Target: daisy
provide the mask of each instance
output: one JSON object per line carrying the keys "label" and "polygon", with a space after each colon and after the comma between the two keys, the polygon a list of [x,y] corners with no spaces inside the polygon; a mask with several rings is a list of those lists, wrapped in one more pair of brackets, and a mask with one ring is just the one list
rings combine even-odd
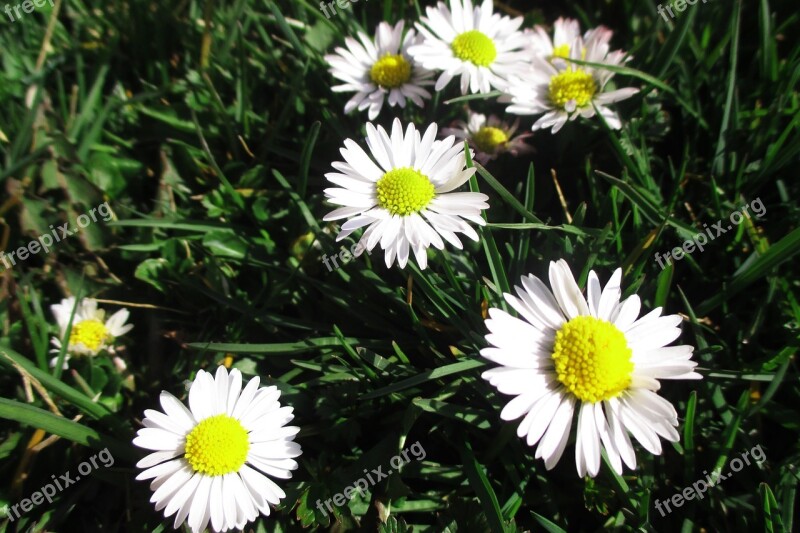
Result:
{"label": "daisy", "polygon": [[559,18],[554,25],[554,35],[552,41],[542,26],[537,26],[532,30],[526,30],[531,39],[530,46],[535,55],[551,63],[559,70],[565,70],[570,64],[568,60],[573,49],[580,51],[580,59],[585,61],[587,57],[604,58],[610,54],[612,63],[619,59],[626,62],[633,58],[620,51],[610,52],[610,43],[613,32],[605,26],[600,26],[586,31],[581,38],[580,33],[580,27],[577,20]]}
{"label": "daisy", "polygon": [[566,67],[564,59],[569,57],[570,50],[578,37],[580,36],[580,29],[579,22],[574,19],[558,18],[554,24],[553,38],[551,39],[544,27],[539,24],[532,29],[526,29],[525,33],[529,40],[529,45],[534,54],[544,59]]}
{"label": "daisy", "polygon": [[327,179],[340,187],[324,190],[329,202],[343,206],[325,215],[325,221],[349,218],[342,226],[336,241],[344,239],[358,228],[367,226],[356,248],[357,256],[379,243],[385,251],[385,263],[389,268],[396,258],[401,268],[406,266],[411,249],[421,269],[425,269],[427,264],[426,249],[432,245],[439,249],[444,247],[443,238],[460,250],[463,245],[455,233],[462,233],[476,242],[479,236],[467,221],[484,226],[481,210],[488,208],[486,194],[474,192],[452,192],[466,182],[476,171],[475,167],[464,169],[466,162],[463,143],[455,143],[455,136],[436,141],[437,125],[431,123],[422,137],[413,124],[408,125],[404,134],[400,120],[395,118],[390,135],[381,127],[366,123],[367,141],[372,157],[368,156],[353,140],[347,139],[341,153],[345,161],[331,164],[339,172],[326,174]]}
{"label": "daisy", "polygon": [[378,116],[387,97],[390,106],[398,105],[403,109],[407,98],[420,107],[424,107],[423,99],[430,99],[431,94],[422,87],[433,84],[430,78],[434,74],[413,63],[408,53],[408,48],[420,39],[412,28],[403,36],[404,21],[402,21],[393,27],[384,21],[378,25],[374,41],[362,33],[358,34],[359,42],[351,37],[345,39],[347,49],[341,47],[335,48],[336,53],[324,56],[331,67],[330,71],[332,75],[345,83],[332,87],[333,92],[357,92],[345,105],[345,114],[355,109],[362,110],[369,108],[368,115],[371,121]]}
{"label": "daisy", "polygon": [[[568,120],[573,120],[580,116],[590,118],[599,112],[613,130],[621,128],[621,122],[617,114],[606,105],[629,98],[640,91],[636,88],[626,88],[607,90],[608,83],[614,75],[613,70],[597,67],[579,66],[565,60],[570,59],[619,66],[632,58],[619,50],[611,52],[609,44],[612,32],[602,27],[588,31],[583,37],[579,35],[572,37],[577,28],[566,22],[561,24],[564,36],[551,45],[546,40],[546,35],[538,35],[533,48],[538,51],[531,60],[533,68],[521,76],[516,76],[511,79],[504,95],[498,101],[511,104],[506,111],[518,115],[531,115],[544,114],[532,126],[533,131],[552,127],[552,133],[558,132]],[[572,44],[555,44],[573,37]]]}
{"label": "daisy", "polygon": [[594,271],[588,275],[587,299],[581,294],[566,261],[550,262],[549,275],[551,290],[533,274],[521,278],[523,287],[516,286],[517,297],[505,293],[505,300],[522,316],[518,319],[499,309],[490,309],[486,324],[491,333],[485,337],[492,346],[481,351],[484,357],[503,366],[484,372],[482,376],[502,393],[516,396],[502,409],[501,418],[508,421],[523,417],[516,433],[532,447],[538,442],[535,457],[543,459],[548,470],[554,467],[562,455],[568,441],[574,412],[578,412],[575,456],[578,474],[595,476],[600,469],[601,447],[605,449],[611,465],[618,474],[622,474],[622,461],[633,470],[637,465],[628,432],[649,452],[658,455],[662,452],[660,437],[673,442],[679,440],[677,414],[672,404],[655,393],[660,387],[659,379],[701,379],[700,375],[693,371],[697,363],[691,360],[693,346],[665,346],[679,337],[681,317],[677,315],[661,316],[662,308],[657,308],[639,319],[640,299],[635,294],[620,303],[621,269],[617,269],[603,290]]}
{"label": "daisy", "polygon": [[[51,351],[56,353],[60,352],[73,311],[75,310],[67,347],[67,360],[69,355],[94,357],[103,350],[113,353],[113,346],[115,339],[127,333],[133,328],[133,324],[126,324],[130,312],[124,307],[106,319],[104,310],[98,308],[96,299],[84,298],[77,302],[74,297],[64,298],[59,304],[52,305],[51,309],[58,325],[60,331],[59,336],[52,339],[52,343],[56,348]],[[55,360],[50,363],[55,365]]]}
{"label": "daisy", "polygon": [[567,67],[568,62],[564,60],[569,59],[572,48],[576,47],[581,51],[581,55],[585,57],[587,48],[604,46],[606,48],[594,55],[601,55],[609,52],[609,45],[613,32],[604,26],[600,26],[589,30],[581,38],[579,21],[572,19],[559,18],[554,24],[553,38],[551,39],[544,27],[538,25],[531,30],[526,29],[525,33],[529,40],[529,48],[534,54],[561,68]]}
{"label": "daisy", "polygon": [[468,111],[468,122],[456,121],[453,128],[446,128],[442,130],[442,135],[453,135],[459,141],[467,140],[470,146],[477,150],[475,159],[482,163],[494,159],[499,155],[506,152],[516,156],[523,153],[531,152],[532,148],[524,142],[525,138],[532,136],[531,132],[513,137],[518,125],[518,121],[510,125],[494,115],[488,116]]}
{"label": "daisy", "polygon": [[137,463],[137,467],[146,469],[137,476],[136,480],[153,479],[149,486],[154,492],[151,499],[157,511],[164,509],[165,518],[175,514],[174,525],[176,529],[188,518],[188,526],[196,533],[204,530],[210,522],[214,531],[241,529],[260,514],[270,515],[270,504],[276,505],[287,495],[268,476],[287,480],[298,466],[294,458],[301,454],[301,447],[292,440],[300,428],[284,425],[293,419],[293,408],[280,406],[278,399],[281,393],[275,386],[259,388],[259,376],[252,378],[242,390],[242,373],[234,368],[229,375],[224,366],[219,366],[215,377],[200,369],[190,388],[188,396],[189,408],[168,392],[161,392],[160,401],[163,411],[145,410],[144,429],[139,430],[133,444],[154,452]]}
{"label": "daisy", "polygon": [[466,94],[468,88],[471,93],[488,93],[492,88],[503,89],[509,76],[513,74],[520,75],[529,69],[528,54],[524,50],[528,39],[519,29],[523,21],[521,17],[513,19],[493,13],[492,0],[484,0],[481,6],[473,7],[471,0],[450,0],[450,9],[441,1],[434,7],[426,7],[427,17],[423,17],[416,26],[424,38],[423,42],[409,48],[409,52],[424,68],[442,71],[435,85],[435,90],[440,91],[456,76],[460,75],[461,94]]}

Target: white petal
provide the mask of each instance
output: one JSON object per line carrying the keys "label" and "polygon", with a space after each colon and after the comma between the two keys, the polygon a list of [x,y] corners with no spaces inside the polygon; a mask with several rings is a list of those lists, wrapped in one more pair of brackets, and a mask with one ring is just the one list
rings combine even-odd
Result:
{"label": "white petal", "polygon": [[146,417],[143,422],[146,427],[157,427],[166,430],[179,436],[183,436],[192,429],[193,425],[189,423],[187,424],[181,425],[180,420],[170,417],[165,414],[155,410],[147,409],[144,413]]}
{"label": "white petal", "polygon": [[563,259],[556,262],[550,262],[549,277],[553,294],[558,302],[565,315],[570,319],[580,315],[588,315],[589,311],[588,306],[576,283],[567,263]]}
{"label": "white petal", "polygon": [[515,420],[528,412],[535,403],[546,391],[530,391],[517,396],[507,403],[501,412],[500,416],[502,420],[508,421]]}
{"label": "white petal", "polygon": [[566,320],[562,310],[551,291],[547,289],[546,285],[537,277],[529,274],[527,277],[522,277],[521,281],[525,289],[526,295],[517,289],[518,296],[527,304],[531,312],[539,318],[538,322],[554,330],[559,330]]}
{"label": "white petal", "polygon": [[166,462],[145,470],[135,477],[138,480],[142,480],[154,478],[162,476],[170,476],[182,468],[186,463],[182,460],[173,460]]}
{"label": "white petal", "polygon": [[181,448],[177,448],[173,450],[161,451],[154,452],[148,455],[136,463],[136,468],[149,468],[183,454],[184,450]]}
{"label": "white petal", "polygon": [[210,518],[210,511],[209,498],[212,481],[213,478],[206,476],[201,476],[200,482],[194,494],[191,499],[191,506],[188,521],[189,525],[195,533],[203,532]]}
{"label": "white petal", "polygon": [[587,302],[591,316],[598,317],[597,310],[599,306],[600,298],[602,292],[600,283],[596,273],[592,270],[589,274],[587,281]]}
{"label": "white petal", "polygon": [[216,531],[221,531],[225,524],[223,505],[222,482],[224,477],[220,476],[216,476],[212,478],[209,497],[210,517],[212,528]]}
{"label": "white petal", "polygon": [[641,299],[635,294],[628,298],[617,307],[617,315],[613,320],[616,327],[622,331],[626,331],[634,322],[638,316],[641,309]]}
{"label": "white petal", "polygon": [[214,415],[214,402],[215,398],[214,381],[210,374],[203,370],[199,370],[195,379],[191,386],[189,393],[189,407],[194,417],[198,422],[204,419]]}
{"label": "white petal", "polygon": [[256,375],[248,382],[238,399],[230,417],[240,420],[242,415],[246,411],[256,394],[260,381],[260,377]]}
{"label": "white petal", "polygon": [[587,471],[591,477],[595,477],[599,471],[600,461],[600,444],[599,433],[596,426],[593,403],[583,402],[579,410],[578,432],[577,439],[580,439],[582,444],[582,450],[585,460]]}
{"label": "white petal", "polygon": [[140,447],[156,451],[170,451],[180,449],[183,444],[183,437],[163,429],[157,428],[143,428],[137,431],[137,437],[133,439],[133,444]]}
{"label": "white petal", "polygon": [[227,414],[227,405],[229,381],[227,370],[224,366],[218,366],[215,377],[215,393],[216,401],[213,410],[214,414]]}
{"label": "white petal", "polygon": [[595,421],[595,425],[599,433],[601,443],[605,449],[610,463],[615,472],[620,475],[622,474],[622,464],[621,459],[611,435],[606,417],[603,411],[603,405],[601,402],[593,403]]}
{"label": "white petal", "polygon": [[151,483],[151,487],[156,489],[150,499],[150,502],[155,503],[155,509],[158,511],[166,507],[165,516],[169,516],[181,507],[188,497],[190,493],[191,487],[187,490],[186,486],[194,484],[193,479],[197,477],[191,468],[188,464],[184,464],[180,469],[165,479],[158,487],[154,487],[155,482]]}
{"label": "white petal", "polygon": [[598,318],[605,320],[609,320],[612,312],[619,302],[621,291],[621,280],[622,272],[620,268],[617,268],[607,283],[602,293],[598,307]]}
{"label": "white petal", "polygon": [[611,399],[605,402],[606,412],[610,425],[611,432],[616,448],[625,464],[632,469],[636,469],[636,462],[635,453],[630,441],[628,434],[623,425],[618,414],[619,402],[615,399]]}
{"label": "white petal", "polygon": [[622,422],[625,427],[644,448],[654,455],[660,455],[662,452],[661,444],[657,435],[652,429],[647,426],[647,422],[639,417],[635,410],[631,408],[628,402],[622,397],[619,411]]}
{"label": "white petal", "polygon": [[180,400],[168,392],[164,391],[160,394],[160,403],[166,414],[184,431],[188,431],[195,426],[197,422],[192,414]]}
{"label": "white petal", "polygon": [[558,392],[553,391],[543,395],[534,405],[518,428],[518,434],[520,437],[525,435],[527,444],[531,446],[535,445],[540,439],[551,422],[555,413],[559,406],[563,395]]}
{"label": "white petal", "polygon": [[518,395],[528,391],[534,386],[541,386],[548,383],[551,379],[549,375],[540,374],[538,370],[500,367],[488,370],[482,373],[482,377],[486,379],[502,393],[512,395]]}
{"label": "white petal", "polygon": [[[571,426],[574,411],[575,399],[572,395],[564,395],[550,425],[536,450],[535,458],[544,458],[546,466],[557,463],[563,453],[564,448],[560,445],[568,438]],[[546,467],[550,470],[551,466]]]}
{"label": "white petal", "polygon": [[230,416],[234,409],[242,387],[242,373],[237,369],[232,369],[229,375],[228,392],[227,399],[225,402],[225,413]]}

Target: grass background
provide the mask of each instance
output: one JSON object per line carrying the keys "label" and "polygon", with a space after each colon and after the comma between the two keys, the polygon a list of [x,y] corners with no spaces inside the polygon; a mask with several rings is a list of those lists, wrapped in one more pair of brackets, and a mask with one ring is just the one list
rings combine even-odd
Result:
{"label": "grass background", "polygon": [[[115,458],[114,467],[98,471],[13,523],[0,517],[0,531],[166,531],[172,526],[151,508],[148,484],[134,481],[140,451],[129,444],[146,408],[155,408],[162,388],[180,396],[197,370],[227,363],[282,389],[282,401],[294,406],[303,453],[279,510],[247,527],[257,531],[574,531],[619,530],[792,531],[796,504],[800,388],[796,358],[800,312],[797,276],[800,46],[795,2],[761,0],[700,2],[667,23],[657,15],[655,1],[496,2],[496,10],[525,17],[527,26],[565,16],[579,19],[584,29],[603,23],[615,31],[612,43],[635,57],[614,81],[643,88],[641,94],[617,106],[625,128],[610,132],[601,121],[577,121],[558,134],[536,133],[532,157],[492,161],[470,185],[491,196],[481,241],[459,250],[432,251],[428,270],[386,268],[379,251],[328,273],[320,255],[338,253],[337,226],[323,223],[325,174],[346,137],[362,142],[365,114],[343,115],[347,95],[333,94],[323,55],[362,28],[371,34],[378,21],[415,20],[426,5],[395,0],[362,0],[329,21],[313,2],[258,0],[58,2],[12,23],[0,12],[0,182],[0,243],[7,252],[108,200],[115,216],[0,274],[0,505],[13,504],[108,445]],[[573,444],[550,473],[498,414],[507,400],[482,380],[483,315],[524,272],[546,277],[548,262],[566,257],[582,287],[591,268],[605,281],[616,266],[624,267],[623,294],[639,293],[647,310],[657,306],[686,317],[681,342],[695,345],[703,381],[663,382],[661,392],[680,413],[682,439],[654,458],[637,446],[639,467],[618,477],[605,465],[595,480],[576,477]],[[106,357],[76,363],[63,373],[48,366],[49,337],[56,331],[49,307],[66,295],[97,296],[110,311],[126,305],[135,325],[122,352],[129,371],[121,376]],[[328,518],[314,509],[316,501],[333,495],[417,440],[427,453]],[[652,258],[758,197],[767,209],[762,219],[751,218],[663,272]],[[665,518],[653,506],[759,444],[767,456]],[[388,127],[394,115],[422,126],[462,118],[465,104],[451,86],[421,109],[384,109],[378,121]],[[503,113],[492,100],[473,100],[473,109]]]}

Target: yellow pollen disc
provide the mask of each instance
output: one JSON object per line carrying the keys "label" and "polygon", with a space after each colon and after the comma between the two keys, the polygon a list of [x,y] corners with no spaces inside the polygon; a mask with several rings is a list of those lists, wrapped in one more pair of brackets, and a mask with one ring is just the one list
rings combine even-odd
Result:
{"label": "yellow pollen disc", "polygon": [[554,106],[559,108],[564,109],[567,103],[574,100],[577,107],[583,107],[590,103],[597,89],[597,85],[592,75],[581,69],[575,70],[566,70],[552,77],[549,84],[549,99]]}
{"label": "yellow pollen disc", "polygon": [[373,82],[382,87],[389,88],[397,88],[408,82],[411,76],[411,64],[401,55],[390,55],[382,56],[371,68],[370,73],[370,77]]}
{"label": "yellow pollen disc", "polygon": [[222,414],[202,420],[185,438],[185,458],[194,471],[211,476],[219,476],[238,471],[245,462],[249,448],[248,434],[239,421],[226,415]]}
{"label": "yellow pollen disc", "polygon": [[394,215],[406,216],[413,213],[421,211],[435,197],[435,187],[428,177],[409,167],[394,169],[386,173],[376,184],[376,192],[379,205]]}
{"label": "yellow pollen disc", "polygon": [[582,401],[594,403],[617,396],[630,385],[634,366],[631,360],[632,351],[628,346],[625,336],[618,328],[609,322],[589,316],[578,316],[563,325],[556,335],[552,357],[558,379],[572,394]]}
{"label": "yellow pollen disc", "polygon": [[69,345],[74,345],[81,343],[89,349],[93,351],[99,350],[103,343],[110,335],[107,329],[102,321],[95,319],[88,319],[72,325],[69,340]]}
{"label": "yellow pollen disc", "polygon": [[494,42],[487,36],[483,33],[477,30],[471,30],[460,34],[453,40],[451,47],[455,56],[464,61],[471,61],[474,65],[486,67],[496,59],[497,53]]}
{"label": "yellow pollen disc", "polygon": [[[564,44],[554,48],[551,60],[557,58],[566,59],[570,59],[570,45]],[[581,60],[585,60],[586,54],[586,49],[585,47],[581,49]]]}
{"label": "yellow pollen disc", "polygon": [[508,135],[501,129],[487,126],[485,127],[481,127],[472,137],[473,141],[479,150],[486,153],[491,153],[495,151],[495,149],[504,144],[508,141]]}
{"label": "yellow pollen disc", "polygon": [[564,59],[569,58],[570,50],[570,46],[567,44],[563,44],[554,48],[552,56],[554,58],[560,58]]}

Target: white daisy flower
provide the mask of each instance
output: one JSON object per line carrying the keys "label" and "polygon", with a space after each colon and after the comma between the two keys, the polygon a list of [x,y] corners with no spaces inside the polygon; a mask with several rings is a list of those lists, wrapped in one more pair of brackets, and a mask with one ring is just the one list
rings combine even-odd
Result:
{"label": "white daisy flower", "polygon": [[460,85],[462,94],[466,94],[468,88],[471,93],[489,93],[492,87],[503,90],[510,75],[520,75],[529,69],[528,53],[524,50],[529,39],[519,30],[523,21],[522,17],[512,18],[493,13],[492,0],[484,0],[481,6],[473,7],[471,0],[450,0],[450,9],[441,1],[434,7],[426,7],[427,17],[423,17],[416,26],[424,38],[423,42],[409,48],[409,52],[424,68],[443,71],[436,82],[435,90],[440,91],[456,76],[461,75]]}
{"label": "white daisy flower", "polygon": [[613,32],[608,28],[601,26],[588,30],[581,37],[579,21],[572,19],[559,18],[554,24],[554,30],[552,40],[543,26],[538,25],[531,30],[526,28],[525,33],[529,40],[528,44],[531,51],[537,56],[552,63],[560,69],[567,67],[570,63],[565,60],[570,58],[571,50],[575,48],[581,51],[581,58],[586,57],[588,48],[599,48],[593,53],[593,57],[604,57],[610,51],[610,42]]}
{"label": "white daisy flower", "polygon": [[294,458],[301,454],[301,447],[292,440],[300,428],[284,425],[293,419],[293,407],[281,407],[278,399],[281,393],[275,386],[259,388],[259,376],[252,378],[242,390],[242,374],[234,368],[229,374],[221,365],[214,376],[200,369],[190,388],[188,398],[189,408],[167,391],[161,393],[160,402],[164,412],[146,409],[143,429],[138,430],[133,445],[155,451],[137,463],[137,467],[146,469],[137,476],[136,480],[153,479],[149,487],[154,491],[151,500],[157,511],[164,509],[165,518],[175,514],[174,525],[176,529],[188,518],[188,525],[194,533],[203,532],[209,523],[215,532],[241,529],[260,514],[270,515],[270,504],[276,505],[286,496],[283,490],[268,477],[287,479],[298,466]]}
{"label": "white daisy flower", "polygon": [[368,115],[371,121],[378,116],[387,97],[390,106],[398,105],[403,109],[407,98],[420,107],[424,107],[423,99],[430,99],[431,94],[422,87],[433,84],[430,78],[434,74],[413,63],[408,53],[408,48],[420,39],[412,28],[403,36],[404,21],[402,21],[393,27],[385,22],[381,22],[377,28],[374,41],[364,34],[359,32],[358,41],[349,36],[345,40],[347,48],[337,47],[334,54],[326,55],[325,59],[331,66],[330,73],[345,84],[332,87],[333,92],[357,92],[345,105],[345,114],[355,109],[362,110],[369,108]]}
{"label": "white daisy flower", "polygon": [[530,39],[529,44],[533,53],[546,60],[553,62],[562,66],[566,66],[564,59],[569,57],[570,51],[578,37],[580,37],[580,29],[579,22],[574,19],[566,19],[562,17],[556,20],[554,27],[553,38],[551,39],[545,28],[539,24],[532,29],[526,29],[525,34]]}
{"label": "white daisy flower", "polygon": [[531,446],[538,444],[535,457],[544,459],[547,469],[552,469],[560,459],[568,441],[574,412],[578,411],[575,458],[578,474],[595,476],[599,472],[602,447],[615,471],[621,475],[623,462],[633,470],[637,465],[628,432],[649,452],[658,455],[662,452],[660,437],[670,441],[679,441],[677,414],[672,404],[655,393],[660,387],[659,379],[701,379],[700,375],[693,371],[697,363],[691,360],[693,346],[665,346],[680,336],[681,316],[675,315],[661,316],[662,309],[658,308],[638,319],[641,301],[635,294],[620,303],[621,269],[617,269],[603,290],[594,270],[588,276],[588,298],[584,298],[565,260],[550,263],[549,275],[552,291],[537,277],[530,275],[521,279],[523,287],[515,286],[517,297],[505,293],[505,300],[522,316],[518,319],[499,309],[490,309],[486,324],[491,333],[485,337],[492,346],[481,351],[484,357],[503,366],[484,372],[482,376],[502,393],[516,396],[502,409],[501,418],[508,421],[523,417],[516,433]]}
{"label": "white daisy flower", "polygon": [[[59,353],[62,347],[62,341],[65,337],[70,318],[74,308],[75,312],[68,341],[66,361],[70,355],[81,356],[95,356],[104,349],[113,353],[113,344],[116,338],[125,334],[133,328],[133,324],[126,324],[130,313],[126,308],[122,308],[106,319],[104,310],[98,308],[96,299],[84,298],[77,302],[74,297],[64,298],[59,304],[52,304],[51,309],[60,330],[59,336],[52,339],[52,343],[56,348],[50,352]],[[55,365],[55,359],[50,363]]]}
{"label": "white daisy flower", "polygon": [[467,140],[470,146],[477,151],[475,160],[484,163],[495,158],[502,153],[509,153],[515,156],[533,151],[531,147],[525,143],[524,139],[530,137],[532,133],[526,133],[515,136],[518,125],[518,119],[513,125],[503,121],[493,114],[487,118],[484,114],[468,111],[468,122],[456,121],[451,128],[442,129],[442,135],[453,135],[459,141]]}
{"label": "white daisy flower", "polygon": [[615,73],[605,68],[581,66],[568,62],[565,58],[615,66],[620,66],[632,58],[621,51],[610,52],[609,44],[612,32],[602,26],[589,31],[582,37],[579,35],[572,37],[577,27],[565,21],[562,25],[563,39],[573,38],[573,43],[564,49],[565,44],[551,45],[543,41],[547,36],[538,35],[538,45],[533,45],[537,51],[531,61],[533,68],[527,73],[511,79],[504,95],[498,101],[511,104],[506,111],[518,115],[531,115],[544,114],[533,125],[532,130],[552,128],[552,133],[557,133],[568,120],[573,120],[580,116],[591,119],[598,111],[613,129],[621,129],[621,122],[618,116],[608,105],[628,98],[639,92],[637,88],[624,88],[606,91],[607,85]]}
{"label": "white daisy flower", "polygon": [[488,208],[486,194],[471,192],[452,192],[470,179],[476,168],[464,169],[466,162],[463,144],[455,143],[455,136],[436,141],[437,125],[431,123],[422,137],[413,124],[408,125],[404,134],[400,120],[395,118],[390,135],[381,127],[366,123],[367,141],[372,158],[352,140],[346,139],[341,153],[345,161],[331,164],[339,172],[326,174],[327,179],[340,187],[324,190],[329,202],[342,206],[326,215],[324,221],[348,218],[337,238],[338,242],[360,227],[368,226],[355,249],[357,256],[379,243],[385,251],[385,262],[389,268],[396,258],[401,268],[406,266],[411,249],[421,269],[427,266],[427,248],[432,245],[439,249],[444,247],[443,238],[460,250],[463,245],[455,233],[462,233],[476,242],[479,236],[467,221],[480,225],[485,224],[480,211]]}

